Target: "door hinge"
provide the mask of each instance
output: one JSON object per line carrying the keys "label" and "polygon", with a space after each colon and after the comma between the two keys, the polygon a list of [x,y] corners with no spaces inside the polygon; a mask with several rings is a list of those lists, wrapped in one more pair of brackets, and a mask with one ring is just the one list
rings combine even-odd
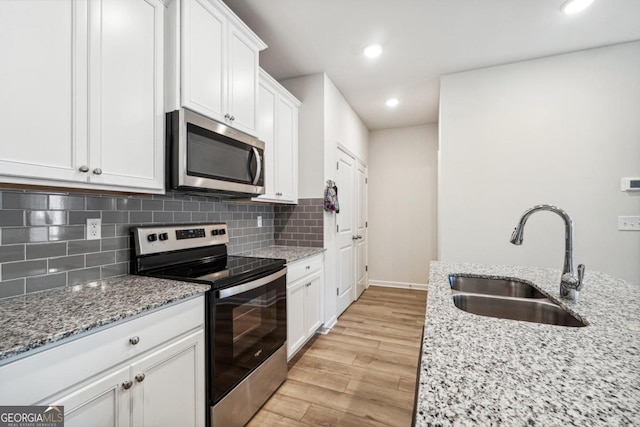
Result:
{"label": "door hinge", "polygon": [[337,162],[336,165],[336,169],[339,170],[339,162]]}
{"label": "door hinge", "polygon": [[338,234],[339,230],[339,225],[336,225],[336,231]]}
{"label": "door hinge", "polygon": [[365,266],[365,271],[368,272],[368,265]]}
{"label": "door hinge", "polygon": [[365,178],[365,184],[368,184],[368,178]]}
{"label": "door hinge", "polygon": [[339,288],[336,288],[336,295],[339,296]]}
{"label": "door hinge", "polygon": [[368,228],[368,222],[365,222],[365,228]]}

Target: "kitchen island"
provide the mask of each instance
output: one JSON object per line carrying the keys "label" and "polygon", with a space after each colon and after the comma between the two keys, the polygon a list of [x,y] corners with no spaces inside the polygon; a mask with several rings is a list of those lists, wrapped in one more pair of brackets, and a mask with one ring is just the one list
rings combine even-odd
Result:
{"label": "kitchen island", "polygon": [[[576,303],[559,299],[560,271],[528,267],[493,266],[431,262],[426,317],[418,378],[415,421],[415,426],[462,426],[493,425],[516,426],[605,426],[640,425],[640,294],[640,286],[603,274],[587,270],[584,287]],[[530,282],[553,300],[586,322],[587,327],[568,327],[481,316],[462,311],[454,306],[449,281],[449,274],[470,274],[522,279]]]}

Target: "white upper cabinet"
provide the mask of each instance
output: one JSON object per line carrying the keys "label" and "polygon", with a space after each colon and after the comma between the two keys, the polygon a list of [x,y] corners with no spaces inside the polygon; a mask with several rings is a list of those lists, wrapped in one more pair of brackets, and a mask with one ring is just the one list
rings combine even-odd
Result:
{"label": "white upper cabinet", "polygon": [[163,150],[164,124],[163,91],[163,34],[165,5],[159,0],[14,0],[0,2],[0,53],[3,58],[3,70],[0,74],[0,85],[3,89],[3,101],[0,105],[5,141],[0,147],[0,181],[23,184],[160,193],[164,191]]}
{"label": "white upper cabinet", "polygon": [[175,110],[182,106],[219,121],[244,132],[255,135],[257,119],[258,67],[259,52],[267,47],[228,7],[218,0],[181,0],[181,6],[176,5],[171,6],[171,16],[168,27],[167,47],[174,63],[168,62],[169,88],[173,93],[167,105],[167,111]]}
{"label": "white upper cabinet", "polygon": [[258,137],[265,142],[265,194],[253,199],[255,200],[283,203],[298,203],[298,109],[301,104],[298,100],[264,71],[260,69],[259,103],[258,116]]}

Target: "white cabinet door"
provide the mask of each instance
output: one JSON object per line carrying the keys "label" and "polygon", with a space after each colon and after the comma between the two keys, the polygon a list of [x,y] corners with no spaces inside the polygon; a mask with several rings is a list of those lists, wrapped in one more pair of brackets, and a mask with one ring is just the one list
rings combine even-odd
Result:
{"label": "white cabinet door", "polygon": [[163,68],[163,43],[164,5],[158,0],[103,0],[89,3],[90,35],[89,103],[90,181],[95,183],[163,190],[164,185],[163,162],[164,137]]}
{"label": "white cabinet door", "polygon": [[265,143],[264,158],[264,171],[265,193],[257,198],[259,200],[264,199],[271,200],[276,198],[276,161],[275,120],[276,102],[277,96],[274,88],[261,82],[259,87],[258,120],[257,130],[259,139]]}
{"label": "white cabinet door", "polygon": [[28,1],[10,0],[0,2],[0,54],[3,59],[0,84],[3,89],[0,113],[3,118],[4,143],[0,145],[0,170],[6,182],[86,188],[150,192],[164,192],[163,149],[164,134],[163,81],[163,48],[164,6],[160,0],[38,0]]}
{"label": "white cabinet door", "polygon": [[306,336],[310,338],[322,324],[321,301],[321,291],[323,284],[322,275],[322,271],[318,271],[305,279],[304,316],[305,320],[304,323]]}
{"label": "white cabinet door", "polygon": [[258,79],[258,63],[259,53],[245,36],[230,25],[229,29],[228,80],[228,112],[231,116],[230,125],[244,132],[251,134],[256,134],[257,111]]}
{"label": "white cabinet door", "polygon": [[124,389],[123,384],[129,380],[129,368],[125,366],[108,375],[74,389],[59,397],[38,403],[42,405],[52,405],[64,406],[64,419],[66,427],[83,427],[87,426],[104,427],[124,427],[131,426],[130,417],[130,405],[131,399],[130,390]]}
{"label": "white cabinet door", "polygon": [[0,1],[0,54],[2,58],[0,69],[0,86],[2,90],[0,109],[3,137],[0,146],[0,169],[5,176],[50,179],[66,181],[87,180],[86,175],[78,171],[76,161],[86,162],[86,132],[76,126],[85,119],[86,109],[75,103],[86,96],[86,87],[82,87],[82,75],[86,73],[86,42],[82,36],[87,24],[82,22],[82,14],[86,9],[86,3],[67,0]]}
{"label": "white cabinet door", "polygon": [[276,110],[276,137],[277,141],[276,150],[276,184],[281,200],[293,203],[297,203],[297,146],[298,142],[297,137],[298,128],[297,123],[298,108],[285,98],[279,97]]}
{"label": "white cabinet door", "polygon": [[176,426],[201,427],[205,426],[204,365],[204,331],[200,330],[138,361],[131,365],[131,377],[134,383],[131,390],[133,397],[132,402],[133,425],[143,427],[172,427]]}
{"label": "white cabinet door", "polygon": [[261,69],[260,76],[258,114],[258,137],[265,142],[265,194],[253,200],[286,203],[297,203],[298,173],[298,108],[300,104],[290,93]]}
{"label": "white cabinet door", "polygon": [[224,59],[226,55],[226,18],[206,0],[184,0],[182,4],[181,54],[182,58],[181,82],[182,90],[182,105],[194,111],[223,122],[225,122],[227,90],[226,86],[227,76],[227,65]]}
{"label": "white cabinet door", "polygon": [[289,359],[304,343],[307,337],[304,322],[305,319],[304,314],[305,282],[301,280],[287,287],[287,355]]}

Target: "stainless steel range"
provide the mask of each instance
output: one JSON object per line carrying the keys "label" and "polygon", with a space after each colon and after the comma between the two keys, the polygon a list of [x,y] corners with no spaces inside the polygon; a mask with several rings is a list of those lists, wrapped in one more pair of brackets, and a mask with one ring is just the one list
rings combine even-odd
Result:
{"label": "stainless steel range", "polygon": [[231,256],[227,256],[228,230],[226,224],[219,223],[210,224],[132,227],[133,251],[131,272],[135,274],[210,284],[213,288],[206,294],[206,329],[207,345],[206,352],[208,424],[217,427],[243,426],[287,377],[286,348],[286,269],[284,260]]}

